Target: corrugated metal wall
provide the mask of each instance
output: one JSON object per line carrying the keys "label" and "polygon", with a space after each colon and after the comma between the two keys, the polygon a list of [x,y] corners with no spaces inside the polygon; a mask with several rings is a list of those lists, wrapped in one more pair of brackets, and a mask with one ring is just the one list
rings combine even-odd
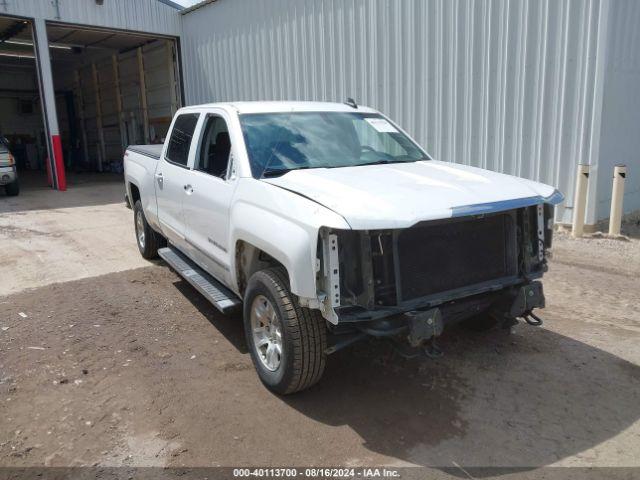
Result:
{"label": "corrugated metal wall", "polygon": [[[184,69],[187,104],[231,100],[318,100],[341,101],[349,96],[385,112],[406,128],[435,158],[489,168],[556,185],[566,194],[568,207],[572,204],[574,171],[577,162],[596,163],[599,133],[602,81],[601,55],[607,0],[347,0],[220,0],[182,16]],[[557,219],[570,222],[570,209],[560,208]]]}
{"label": "corrugated metal wall", "polygon": [[626,211],[640,210],[640,3],[636,0],[616,0],[610,4],[610,20],[608,30],[608,47],[604,77],[605,88],[603,97],[602,130],[598,167],[596,201],[596,218],[604,218],[609,216],[610,201],[612,190],[612,174],[615,164],[626,164],[628,168],[625,189],[624,205]]}
{"label": "corrugated metal wall", "polygon": [[0,13],[57,21],[87,25],[177,36],[181,33],[180,18],[176,9],[157,0],[106,0],[103,5],[98,5],[92,0],[1,0],[0,5]]}

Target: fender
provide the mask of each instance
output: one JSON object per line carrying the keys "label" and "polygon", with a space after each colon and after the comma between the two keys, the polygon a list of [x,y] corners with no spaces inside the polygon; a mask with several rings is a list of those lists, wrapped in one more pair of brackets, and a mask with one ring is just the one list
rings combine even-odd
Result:
{"label": "fender", "polygon": [[[232,240],[234,251],[238,241],[242,240],[253,245],[274,258],[285,267],[289,275],[291,291],[299,296],[310,297],[316,297],[315,275],[310,275],[310,272],[316,272],[314,267],[317,233],[314,234],[270,212],[261,211],[254,207],[244,205],[236,209],[239,220],[233,233]],[[236,262],[234,255],[232,272],[234,285],[238,285]]]}
{"label": "fender", "polygon": [[[237,242],[241,240],[249,243],[273,257],[285,267],[289,276],[291,292],[301,297],[312,299],[317,299],[316,276],[315,278],[318,234],[320,227],[324,226],[333,228],[346,229],[351,228],[342,217],[328,209],[296,194],[254,179],[241,179],[236,194],[237,196],[230,213],[230,247],[235,251]],[[231,255],[231,282],[234,289],[239,290],[235,255]]]}

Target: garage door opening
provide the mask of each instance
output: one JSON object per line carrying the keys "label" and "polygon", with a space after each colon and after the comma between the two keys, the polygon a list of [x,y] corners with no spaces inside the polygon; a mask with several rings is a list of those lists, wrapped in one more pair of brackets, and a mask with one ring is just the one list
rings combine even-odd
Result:
{"label": "garage door opening", "polygon": [[[69,186],[97,181],[121,180],[123,168],[122,160],[126,145],[144,143],[162,143],[173,115],[182,103],[176,39],[133,32],[85,27],[47,22],[46,27],[57,116],[64,168]],[[5,136],[15,157],[21,181],[24,187],[52,185],[51,176],[48,172],[47,130],[41,104],[42,92],[39,83],[37,55],[34,51],[34,37],[29,19],[0,18],[0,88],[2,107],[0,117],[0,133]]]}
{"label": "garage door opening", "polygon": [[[37,183],[46,183],[46,177],[42,172],[46,172],[45,159],[48,155],[47,139],[43,117],[35,51],[33,43],[33,28],[30,21],[0,16],[0,132],[1,142],[11,153],[18,171],[18,178],[23,187],[35,178]],[[38,178],[43,176],[44,180]]]}

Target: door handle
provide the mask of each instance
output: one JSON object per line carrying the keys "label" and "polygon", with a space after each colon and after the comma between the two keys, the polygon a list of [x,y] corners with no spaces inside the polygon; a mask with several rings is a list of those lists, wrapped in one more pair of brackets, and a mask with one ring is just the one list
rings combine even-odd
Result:
{"label": "door handle", "polygon": [[162,172],[159,172],[154,175],[157,180],[158,183],[161,188],[163,185],[163,176]]}
{"label": "door handle", "polygon": [[186,185],[183,186],[183,187],[186,193],[189,195],[193,193],[193,189],[192,185],[188,184]]}

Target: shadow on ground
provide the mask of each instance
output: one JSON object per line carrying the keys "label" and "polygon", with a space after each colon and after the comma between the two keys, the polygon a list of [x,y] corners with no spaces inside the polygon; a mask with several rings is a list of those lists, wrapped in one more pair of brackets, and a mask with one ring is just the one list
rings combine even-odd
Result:
{"label": "shadow on ground", "polygon": [[[531,467],[545,466],[589,449],[618,434],[634,423],[640,415],[640,368],[615,356],[580,342],[544,329],[528,328],[515,339],[502,332],[476,334],[456,329],[442,341],[447,356],[437,362],[426,360],[404,360],[390,355],[389,347],[379,342],[369,342],[331,357],[323,381],[313,390],[281,399],[288,405],[314,420],[330,426],[347,425],[361,436],[365,447],[374,452],[424,466],[451,467],[457,465]],[[494,475],[497,471],[487,470],[486,475]]]}
{"label": "shadow on ground", "polygon": [[229,342],[232,345],[236,348],[239,353],[248,354],[248,351],[244,335],[242,316],[240,312],[232,315],[222,315],[213,307],[209,301],[192,287],[189,283],[179,278],[174,284],[177,289]]}

